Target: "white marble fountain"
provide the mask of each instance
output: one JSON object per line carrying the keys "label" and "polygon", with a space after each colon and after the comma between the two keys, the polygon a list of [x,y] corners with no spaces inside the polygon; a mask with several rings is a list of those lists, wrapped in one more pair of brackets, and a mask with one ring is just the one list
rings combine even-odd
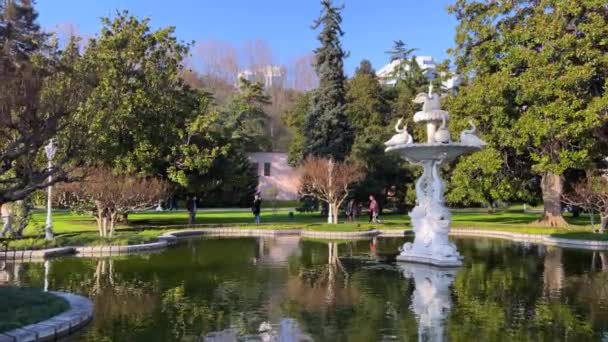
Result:
{"label": "white marble fountain", "polygon": [[433,92],[430,85],[428,94],[422,93],[417,95],[414,102],[423,104],[422,111],[415,113],[414,122],[426,123],[427,139],[425,143],[416,143],[405,127],[401,128],[401,119],[395,127],[397,134],[385,143],[387,152],[397,153],[412,164],[422,165],[423,173],[416,183],[416,205],[409,214],[415,235],[414,243],[404,243],[397,261],[418,262],[441,266],[460,266],[462,262],[462,257],[456,249],[455,245],[448,240],[448,234],[450,230],[451,214],[444,204],[444,184],[440,176],[440,165],[445,162],[449,162],[464,154],[480,150],[486,144],[475,135],[476,128],[470,120],[471,129],[461,132],[459,142],[452,142],[447,126],[449,118],[449,113],[441,109],[441,100],[439,94]]}

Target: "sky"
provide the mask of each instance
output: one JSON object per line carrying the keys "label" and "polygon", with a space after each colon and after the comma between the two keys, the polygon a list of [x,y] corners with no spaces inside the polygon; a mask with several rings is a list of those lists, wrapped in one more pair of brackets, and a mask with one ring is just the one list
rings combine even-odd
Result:
{"label": "sky", "polygon": [[[212,40],[224,41],[239,46],[248,41],[259,39],[267,41],[273,50],[273,58],[280,64],[288,63],[299,56],[309,53],[318,46],[317,32],[311,29],[312,22],[320,13],[320,1],[316,0],[175,0],[171,1],[153,0],[38,0],[39,22],[45,28],[51,30],[59,26],[70,24],[74,26],[79,34],[91,36],[100,31],[100,17],[113,15],[118,10],[126,10],[138,17],[149,17],[154,28],[175,26],[177,38],[186,42]],[[401,39],[410,47],[417,48],[416,55],[430,55],[439,61],[448,57],[446,50],[453,46],[456,23],[455,18],[447,13],[446,7],[455,0],[337,0],[335,4],[344,4],[343,17],[343,47],[351,54],[345,61],[345,70],[350,76],[362,59],[370,60],[375,69],[379,69],[389,61],[386,52],[392,47],[393,41]]]}

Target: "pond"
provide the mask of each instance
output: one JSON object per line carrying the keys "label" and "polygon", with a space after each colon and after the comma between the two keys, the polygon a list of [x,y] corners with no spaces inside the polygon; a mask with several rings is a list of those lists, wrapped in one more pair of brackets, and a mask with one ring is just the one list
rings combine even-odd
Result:
{"label": "pond", "polygon": [[40,263],[4,264],[0,276],[0,281],[83,294],[93,299],[95,306],[93,322],[71,340],[80,341],[370,341],[420,340],[479,341],[598,340],[608,338],[608,253],[557,248],[490,239],[459,238],[454,240],[465,259],[464,267],[449,270],[394,262],[395,251],[404,241],[399,238],[384,238],[347,242],[309,241],[294,237],[260,238],[194,238],[178,246],[158,253],[110,258],[62,258]]}

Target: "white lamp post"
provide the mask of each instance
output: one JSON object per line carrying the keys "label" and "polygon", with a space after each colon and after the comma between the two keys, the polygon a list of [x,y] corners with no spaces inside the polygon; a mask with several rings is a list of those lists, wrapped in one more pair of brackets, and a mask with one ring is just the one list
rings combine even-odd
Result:
{"label": "white lamp post", "polygon": [[[45,228],[45,240],[49,241],[53,239],[54,235],[52,229],[52,185],[49,185],[47,189],[48,192],[47,197],[47,214]],[[52,138],[47,146],[45,146],[45,151],[48,162],[48,170],[51,171],[53,167],[53,159],[55,154],[57,150],[57,147],[54,143]],[[50,184],[52,181],[52,175],[49,175],[48,179]]]}

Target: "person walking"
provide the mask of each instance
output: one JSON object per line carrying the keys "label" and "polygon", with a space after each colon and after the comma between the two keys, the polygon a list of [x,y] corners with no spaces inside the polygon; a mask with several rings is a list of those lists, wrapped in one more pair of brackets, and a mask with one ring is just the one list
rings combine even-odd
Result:
{"label": "person walking", "polygon": [[255,222],[256,224],[260,224],[261,204],[261,198],[259,194],[255,194],[251,209],[253,214],[255,217]]}
{"label": "person walking", "polygon": [[347,221],[349,222],[353,222],[356,215],[357,208],[355,199],[351,199],[347,204],[345,212],[346,213]]}
{"label": "person walking", "polygon": [[377,202],[374,196],[370,194],[369,199],[369,204],[368,208],[369,218],[369,223],[377,223],[377,219],[379,212],[379,207]]}
{"label": "person walking", "polygon": [[189,195],[187,198],[186,202],[186,206],[189,214],[188,223],[190,225],[194,224],[196,219],[196,214],[197,208],[196,201],[197,199],[195,195]]}

